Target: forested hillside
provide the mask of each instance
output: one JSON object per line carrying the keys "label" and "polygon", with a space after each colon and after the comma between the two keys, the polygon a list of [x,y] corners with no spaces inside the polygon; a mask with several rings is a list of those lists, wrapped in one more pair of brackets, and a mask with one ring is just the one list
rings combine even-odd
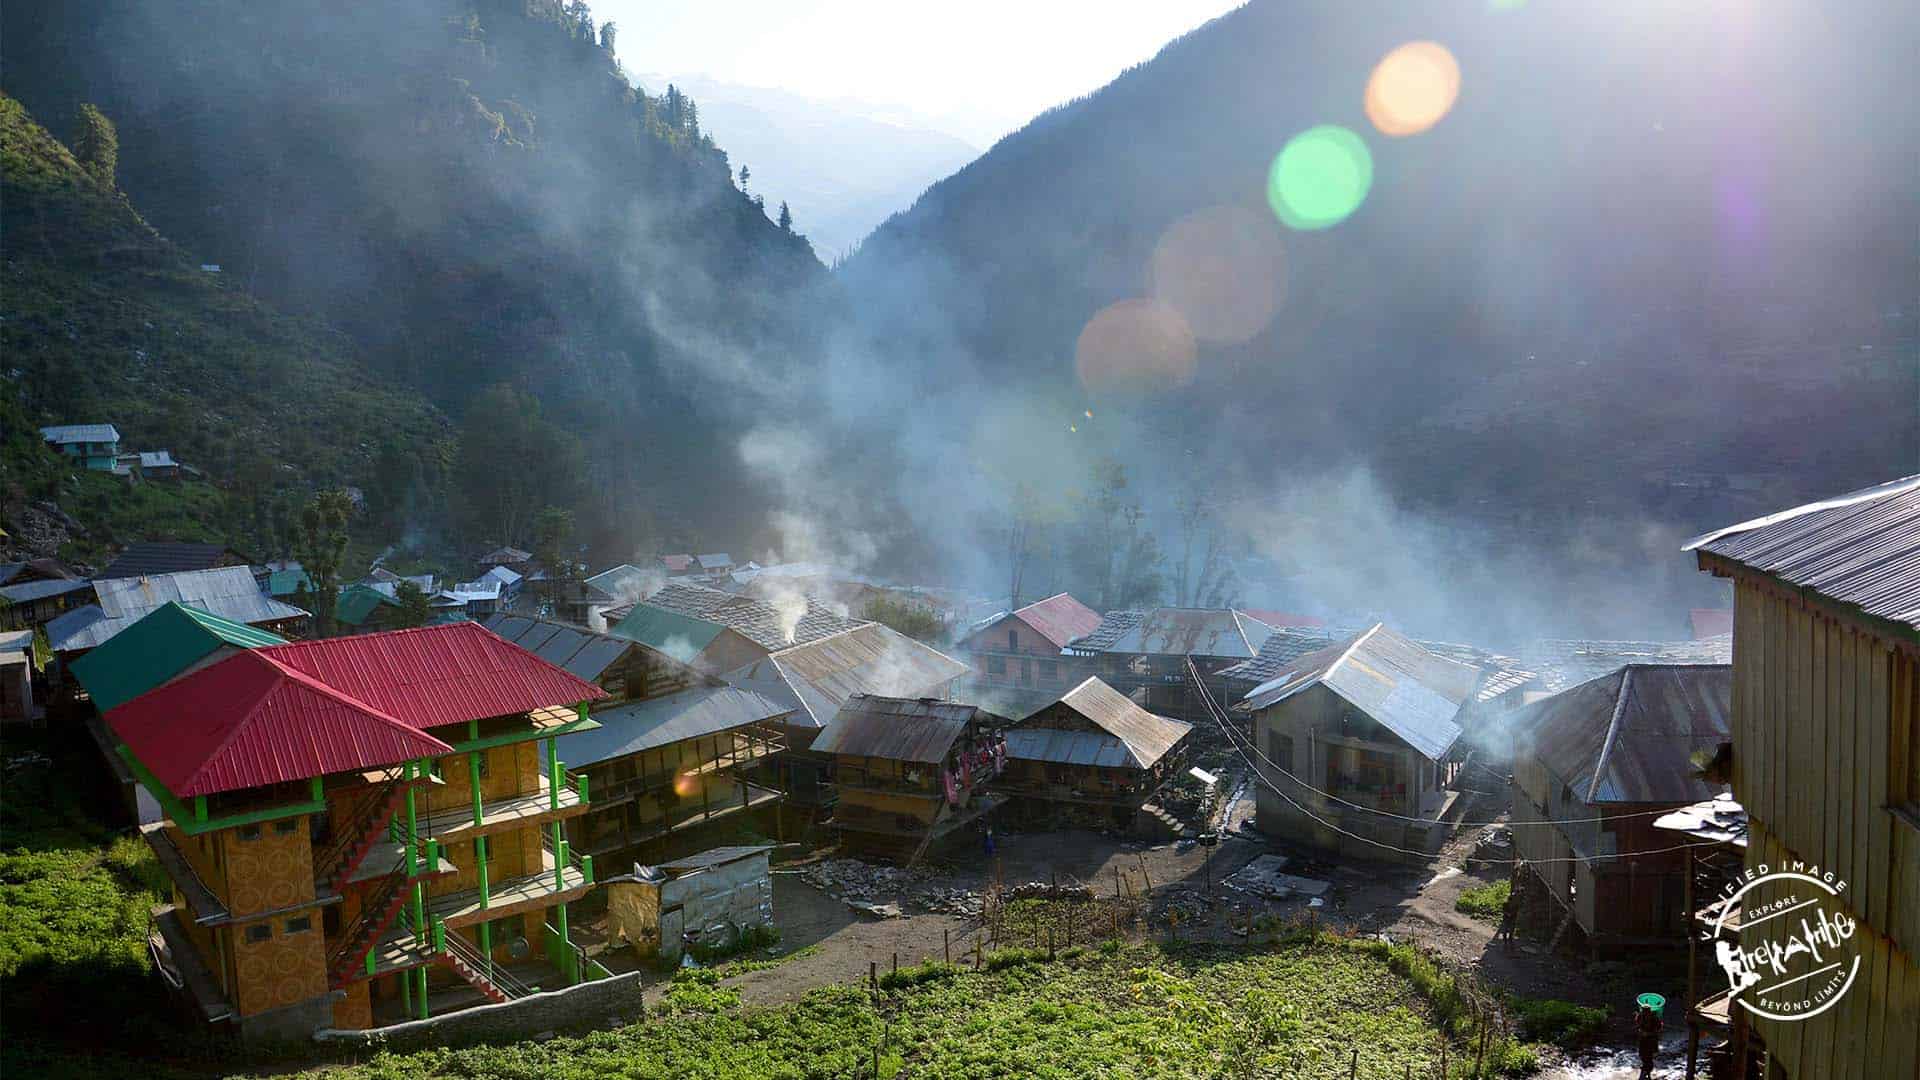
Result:
{"label": "forested hillside", "polygon": [[[8,480],[0,497],[9,518],[34,501],[52,501],[93,528],[66,553],[84,560],[150,531],[177,537],[247,543],[277,491],[367,483],[382,446],[403,442],[429,457],[448,434],[445,419],[417,394],[370,380],[344,336],[323,326],[280,314],[198,266],[145,221],[113,186],[112,130],[95,116],[79,159],[32,119],[19,102],[0,94],[0,232],[5,236],[6,260],[0,283],[0,352],[7,356],[0,422],[7,435],[0,457]],[[115,422],[128,449],[164,449],[223,483],[148,484],[137,491],[104,474],[72,476],[40,444],[34,430],[44,422]]]}
{"label": "forested hillside", "polygon": [[[1884,34],[1916,40],[1912,5],[1768,5],[1766,12],[1670,4],[1313,4],[1258,0],[1187,35],[1097,93],[1044,114],[883,225],[838,272],[875,342],[996,394],[1012,387],[1042,404],[1026,421],[1048,440],[1102,445],[1135,469],[1137,490],[1203,483],[1221,490],[1268,549],[1307,573],[1344,561],[1364,591],[1391,596],[1390,568],[1367,571],[1367,551],[1420,544],[1401,512],[1419,512],[1467,558],[1500,541],[1555,552],[1623,579],[1685,530],[1910,471],[1920,452],[1913,281],[1920,279],[1912,164],[1920,154],[1913,111],[1886,108],[1887,88],[1910,83]],[[1349,218],[1322,229],[1289,228],[1269,207],[1269,169],[1287,140],[1321,124],[1356,132],[1369,150],[1372,183]],[[1366,114],[1368,76],[1391,49],[1420,39],[1440,42],[1458,62],[1458,102],[1424,133],[1386,136]],[[1321,477],[1354,469],[1396,509],[1359,508]],[[1021,465],[1023,480],[1070,489],[1083,473],[1057,478],[1055,453]],[[1409,570],[1452,562],[1413,557]]]}
{"label": "forested hillside", "polygon": [[[376,381],[416,390],[459,421],[487,393],[496,419],[502,384],[540,414],[541,442],[569,443],[573,451],[454,465],[454,496],[461,477],[530,470],[525,499],[580,507],[589,539],[642,543],[671,495],[673,523],[743,533],[754,526],[736,497],[747,489],[728,421],[751,406],[736,383],[712,376],[742,355],[806,368],[818,336],[816,287],[826,275],[802,238],[781,229],[732,185],[726,157],[700,129],[696,105],[680,94],[636,94],[613,60],[617,27],[596,25],[584,3],[424,0],[344,7],[290,3],[85,0],[61,5],[7,5],[4,15],[4,87],[40,114],[64,118],[91,101],[119,127],[120,184],[159,230],[245,288],[285,309],[323,319],[340,329]],[[532,514],[487,506],[447,523],[462,539],[527,542],[502,530]],[[407,440],[395,471],[432,480],[431,446]]]}

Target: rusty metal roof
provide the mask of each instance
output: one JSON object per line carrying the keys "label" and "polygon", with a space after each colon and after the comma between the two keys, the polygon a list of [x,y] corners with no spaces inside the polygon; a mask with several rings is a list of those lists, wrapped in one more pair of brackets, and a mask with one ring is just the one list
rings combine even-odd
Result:
{"label": "rusty metal roof", "polygon": [[1094,632],[1070,644],[1076,650],[1145,655],[1195,656],[1251,659],[1274,629],[1239,610],[1162,607],[1141,613],[1130,612],[1110,613]]}
{"label": "rusty metal roof", "polygon": [[1009,754],[1015,757],[1108,767],[1124,766],[1145,769],[1155,764],[1192,731],[1192,725],[1149,712],[1096,677],[1090,677],[1055,702],[1097,726],[1106,735],[1084,732],[1048,730],[1045,714],[1054,707],[1052,703],[1020,720],[1009,734]]}
{"label": "rusty metal roof", "polygon": [[1463,732],[1455,717],[1480,680],[1478,669],[1441,657],[1380,623],[1353,638],[1300,658],[1289,670],[1255,688],[1238,707],[1252,712],[1268,708],[1312,686],[1322,685],[1391,731],[1430,760],[1440,760]]}
{"label": "rusty metal roof", "polygon": [[1690,756],[1697,750],[1712,750],[1728,739],[1731,704],[1731,666],[1717,665],[1632,665],[1525,706],[1513,713],[1510,723],[1524,747],[1586,803],[1683,804],[1709,799],[1725,789],[1698,778]]}
{"label": "rusty metal roof", "polygon": [[1057,647],[1064,647],[1071,641],[1096,629],[1102,621],[1101,616],[1067,593],[1060,593],[1011,612]]}
{"label": "rusty metal roof", "polygon": [[798,709],[789,724],[823,727],[855,693],[909,697],[944,694],[947,686],[970,670],[965,664],[876,622],[818,640],[784,649],[724,676],[729,683],[761,693]]}
{"label": "rusty metal roof", "polygon": [[1683,548],[1699,552],[1703,568],[1711,555],[1915,631],[1920,631],[1920,474],[1772,514],[1697,537]]}
{"label": "rusty metal roof", "polygon": [[812,743],[813,752],[927,763],[942,762],[954,744],[973,727],[995,728],[1006,725],[1006,719],[970,705],[925,698],[907,698],[859,694],[851,695]]}

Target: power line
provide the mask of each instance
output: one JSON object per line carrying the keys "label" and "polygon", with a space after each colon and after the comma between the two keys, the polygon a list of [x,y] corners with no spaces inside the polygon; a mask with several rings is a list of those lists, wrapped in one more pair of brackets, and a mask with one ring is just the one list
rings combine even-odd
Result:
{"label": "power line", "polygon": [[[1436,853],[1389,844],[1352,832],[1317,815],[1266,779],[1257,765],[1247,758],[1209,693],[1201,685],[1200,690],[1210,716],[1226,735],[1237,753],[1253,770],[1255,780],[1285,800],[1304,816],[1339,834],[1386,850],[1431,860]],[[1484,858],[1470,855],[1462,857],[1462,861],[1497,865],[1517,861],[1536,866],[1549,863],[1588,863],[1601,860],[1654,855],[1705,847],[1718,847],[1718,842],[1701,842],[1625,853],[1599,854],[1592,856],[1549,857],[1520,860]],[[1293,779],[1309,790],[1318,791],[1266,759],[1255,746],[1253,752],[1270,766]],[[1383,813],[1329,795],[1329,797],[1368,813]],[[1403,815],[1386,815],[1425,823],[1429,819],[1407,818]],[[1189,658],[1190,672],[1193,666]]]}
{"label": "power line", "polygon": [[[1371,814],[1413,822],[1426,823],[1433,819],[1394,813],[1357,804],[1314,786],[1302,778],[1274,763],[1259,750],[1257,741],[1251,739],[1253,753],[1274,770],[1289,778],[1305,790],[1337,803]],[[1455,822],[1456,827],[1583,824],[1664,815],[1671,810],[1658,809],[1574,819],[1540,819],[1523,821],[1501,820]],[[1199,678],[1197,668],[1189,656],[1187,660],[1189,676],[1206,701],[1211,716],[1217,709],[1221,717],[1225,716],[1224,708],[1217,705]],[[1473,794],[1494,795],[1499,793],[1472,790]],[[1479,764],[1480,768],[1493,772],[1487,765]],[[1246,760],[1244,751],[1240,751],[1241,759]],[[1230,742],[1235,737],[1229,732]],[[1235,750],[1240,749],[1234,741]],[[1222,723],[1217,716],[1216,723]]]}

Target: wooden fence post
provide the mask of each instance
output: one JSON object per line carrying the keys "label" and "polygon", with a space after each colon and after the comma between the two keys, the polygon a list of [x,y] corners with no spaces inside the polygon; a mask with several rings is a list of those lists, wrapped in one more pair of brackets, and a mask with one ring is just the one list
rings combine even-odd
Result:
{"label": "wooden fence post", "polygon": [[952,962],[951,957],[950,928],[943,928],[943,944],[944,962],[950,966]]}

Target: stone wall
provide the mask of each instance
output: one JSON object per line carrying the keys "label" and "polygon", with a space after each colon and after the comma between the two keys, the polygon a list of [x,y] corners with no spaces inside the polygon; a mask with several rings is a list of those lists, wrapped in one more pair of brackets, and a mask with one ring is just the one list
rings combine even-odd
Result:
{"label": "stone wall", "polygon": [[363,1031],[324,1029],[314,1033],[315,1040],[324,1044],[398,1050],[409,1050],[435,1046],[459,1046],[471,1043],[517,1041],[549,1033],[624,1024],[639,1018],[643,1012],[641,974],[634,972],[534,995],[503,1004],[481,1006],[440,1016]]}

